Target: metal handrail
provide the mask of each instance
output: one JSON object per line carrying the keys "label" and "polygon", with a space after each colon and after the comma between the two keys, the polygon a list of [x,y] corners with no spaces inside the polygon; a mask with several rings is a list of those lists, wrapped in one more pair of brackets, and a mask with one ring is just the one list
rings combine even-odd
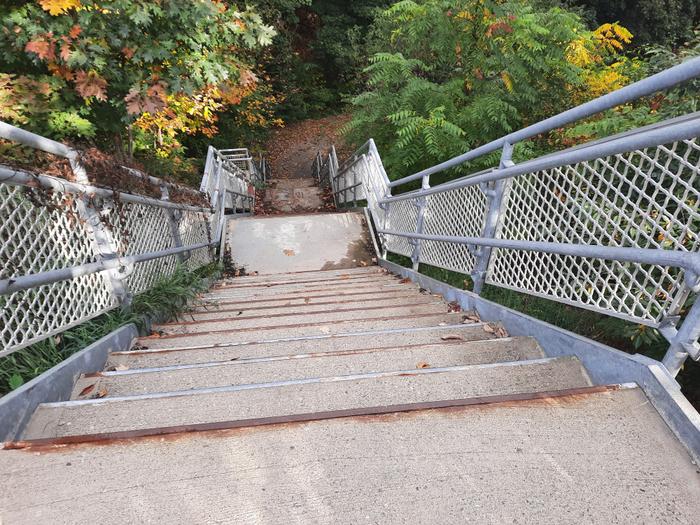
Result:
{"label": "metal handrail", "polygon": [[512,178],[523,174],[541,171],[567,164],[588,161],[637,149],[642,149],[660,144],[689,139],[700,135],[700,112],[686,118],[673,120],[681,120],[674,124],[652,126],[645,131],[621,134],[618,138],[613,137],[547,155],[508,167],[492,169],[480,175],[463,178],[456,181],[448,182],[435,186],[381,199],[380,203],[384,204],[422,197],[466,187]]}
{"label": "metal handrail", "polygon": [[687,81],[700,76],[700,58],[695,58],[678,65],[578,106],[517,131],[504,136],[446,161],[398,180],[389,183],[389,187],[393,188],[446,170],[482,156],[499,150],[508,145],[512,146],[517,143],[559,128],[609,109],[676,86]]}

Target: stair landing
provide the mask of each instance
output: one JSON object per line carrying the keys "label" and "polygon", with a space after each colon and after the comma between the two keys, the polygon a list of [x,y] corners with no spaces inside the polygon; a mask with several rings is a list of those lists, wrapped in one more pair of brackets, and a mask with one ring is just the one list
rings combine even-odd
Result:
{"label": "stair landing", "polygon": [[262,274],[342,269],[372,265],[374,257],[363,214],[359,213],[329,213],[307,215],[250,217],[229,221],[227,242],[235,264],[246,269],[248,273],[256,272]]}

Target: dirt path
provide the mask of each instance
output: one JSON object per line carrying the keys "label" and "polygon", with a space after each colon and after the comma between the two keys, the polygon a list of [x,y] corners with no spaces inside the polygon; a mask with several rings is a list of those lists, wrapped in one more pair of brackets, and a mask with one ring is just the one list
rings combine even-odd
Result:
{"label": "dirt path", "polygon": [[320,119],[307,120],[292,124],[275,131],[272,135],[266,146],[271,167],[273,179],[286,179],[310,177],[314,157],[319,150],[328,151],[332,144],[336,146],[340,162],[349,155],[349,148],[345,147],[338,131],[350,120],[350,115],[334,115]]}

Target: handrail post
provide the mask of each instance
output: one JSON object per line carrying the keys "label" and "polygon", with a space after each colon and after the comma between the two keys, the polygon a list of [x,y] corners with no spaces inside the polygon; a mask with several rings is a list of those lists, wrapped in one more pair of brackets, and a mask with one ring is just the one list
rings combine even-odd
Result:
{"label": "handrail post", "polygon": [[[105,226],[101,219],[101,214],[91,192],[87,191],[81,195],[77,203],[79,212],[83,217],[87,226],[95,242],[96,252],[101,260],[110,260],[119,258],[118,248],[113,235]],[[121,306],[126,308],[130,305],[132,298],[124,279],[129,272],[121,268],[107,271],[113,294]],[[71,150],[67,156],[72,171],[75,176],[76,182],[87,185],[90,183],[87,173],[75,150]],[[99,207],[104,208],[104,203]]]}
{"label": "handrail post", "polygon": [[680,327],[673,338],[671,338],[670,345],[664,357],[662,362],[671,375],[675,377],[678,373],[689,356],[696,360],[700,360],[700,345],[698,341],[700,338],[700,301],[697,298]]}
{"label": "handrail post", "polygon": [[[497,232],[506,187],[508,180],[501,179],[486,184],[487,210],[481,237],[486,238],[494,238]],[[476,251],[476,260],[474,269],[472,273],[473,283],[473,292],[479,295],[482,293],[493,249],[486,246],[479,246]],[[513,145],[507,142],[503,146],[501,157],[498,169],[502,169],[514,166],[512,159]]]}
{"label": "handrail post", "polygon": [[[413,203],[418,209],[417,215],[416,232],[418,234],[424,234],[424,228],[425,216],[427,209],[428,196],[422,196]],[[413,270],[418,271],[420,263],[420,259],[422,246],[422,241],[419,239],[412,239],[408,242],[413,245],[413,252],[411,257]],[[430,188],[430,175],[426,175],[422,177],[422,183],[421,187],[424,191]]]}
{"label": "handrail post", "polygon": [[[174,247],[178,248],[183,246],[182,240],[180,235],[179,226],[182,216],[181,210],[170,209],[166,209],[166,211],[173,241]],[[167,186],[164,184],[160,184],[161,200],[166,201],[170,201],[169,191]],[[180,252],[177,256],[180,263],[184,263],[191,255],[191,252]]]}

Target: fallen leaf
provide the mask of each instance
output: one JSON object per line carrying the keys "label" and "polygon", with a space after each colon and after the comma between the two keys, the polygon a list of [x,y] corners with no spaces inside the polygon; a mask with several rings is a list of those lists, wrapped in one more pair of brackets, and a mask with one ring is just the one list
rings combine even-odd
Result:
{"label": "fallen leaf", "polygon": [[427,362],[421,361],[417,363],[416,368],[418,369],[422,369],[429,368],[430,366]]}
{"label": "fallen leaf", "polygon": [[114,368],[115,371],[126,371],[130,369],[128,366],[121,364],[120,365],[116,365]]}
{"label": "fallen leaf", "polygon": [[466,312],[464,317],[466,321],[467,320],[476,322],[480,322],[481,320],[480,316],[476,312],[470,311]]}
{"label": "fallen leaf", "polygon": [[361,267],[362,266],[364,267],[368,266],[368,263],[364,261],[361,260],[359,263]]}
{"label": "fallen leaf", "polygon": [[95,388],[95,384],[91,384],[83,389],[79,394],[79,398],[80,397],[84,396],[90,393]]}
{"label": "fallen leaf", "polygon": [[410,283],[411,281],[411,279],[409,278],[402,278],[399,282],[402,284]]}
{"label": "fallen leaf", "polygon": [[483,330],[488,333],[492,334],[496,334],[496,330],[492,325],[488,324],[484,324],[483,326]]}
{"label": "fallen leaf", "polygon": [[448,304],[448,312],[459,312],[461,311],[461,307],[458,302],[453,301]]}
{"label": "fallen leaf", "polygon": [[294,256],[295,254],[294,250],[288,249],[284,249],[283,252],[286,256]]}
{"label": "fallen leaf", "polygon": [[459,335],[455,334],[448,334],[441,337],[441,339],[445,341],[453,341],[451,340],[458,341],[464,341],[463,337]]}
{"label": "fallen leaf", "polygon": [[108,393],[107,389],[103,388],[104,389],[99,390],[95,396],[95,398],[103,398],[107,396],[108,394]]}

